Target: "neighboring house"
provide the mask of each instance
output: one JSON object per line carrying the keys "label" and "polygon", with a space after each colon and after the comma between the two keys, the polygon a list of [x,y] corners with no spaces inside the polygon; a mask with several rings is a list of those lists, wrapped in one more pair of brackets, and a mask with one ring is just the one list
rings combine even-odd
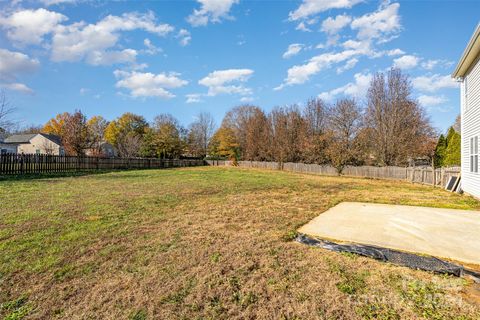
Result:
{"label": "neighboring house", "polygon": [[11,152],[22,154],[39,154],[64,155],[64,149],[62,145],[60,137],[51,134],[37,133],[31,134],[20,134],[14,135],[7,137],[2,144],[10,147]]}
{"label": "neighboring house", "polygon": [[116,157],[117,153],[114,147],[110,143],[106,142],[101,142],[98,148],[94,148],[88,149],[84,152],[87,156],[108,157]]}
{"label": "neighboring house", "polygon": [[480,198],[480,183],[479,160],[480,120],[480,24],[479,24],[469,42],[452,76],[461,83],[461,164],[462,188],[465,192],[474,196]]}
{"label": "neighboring house", "polygon": [[0,154],[15,153],[17,153],[17,146],[12,144],[4,143],[4,141],[0,140]]}

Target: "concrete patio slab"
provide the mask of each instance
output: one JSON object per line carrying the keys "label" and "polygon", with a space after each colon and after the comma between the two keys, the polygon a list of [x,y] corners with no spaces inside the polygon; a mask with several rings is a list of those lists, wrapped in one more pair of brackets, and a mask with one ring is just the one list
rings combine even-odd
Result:
{"label": "concrete patio slab", "polygon": [[444,258],[470,264],[480,265],[480,212],[474,211],[407,206],[349,202],[343,202],[323,213],[302,227],[298,231],[305,234],[325,239],[329,239],[338,241],[372,245]]}

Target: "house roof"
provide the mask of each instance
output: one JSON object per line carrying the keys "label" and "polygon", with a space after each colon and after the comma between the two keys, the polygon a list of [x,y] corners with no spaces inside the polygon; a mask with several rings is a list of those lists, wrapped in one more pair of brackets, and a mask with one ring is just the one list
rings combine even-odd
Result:
{"label": "house roof", "polygon": [[16,134],[11,136],[10,136],[5,139],[4,142],[7,143],[15,144],[16,143],[29,143],[32,138],[38,134]]}
{"label": "house roof", "polygon": [[39,133],[43,136],[60,146],[62,145],[62,142],[60,137],[56,135],[52,134]]}
{"label": "house roof", "polygon": [[7,137],[4,141],[4,143],[9,144],[15,144],[30,143],[30,140],[39,134],[56,144],[58,145],[62,145],[60,136],[55,135],[51,134],[39,133],[32,133],[30,134],[18,134]]}
{"label": "house roof", "polygon": [[453,79],[454,78],[464,77],[468,72],[473,63],[475,62],[480,53],[480,23],[479,23],[468,44],[463,53],[462,57],[458,63],[456,68],[452,75]]}

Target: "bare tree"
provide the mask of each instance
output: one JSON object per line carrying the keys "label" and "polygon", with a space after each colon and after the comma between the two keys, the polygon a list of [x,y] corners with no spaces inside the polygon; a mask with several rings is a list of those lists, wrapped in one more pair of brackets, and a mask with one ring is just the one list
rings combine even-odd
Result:
{"label": "bare tree", "polygon": [[12,120],[11,121],[10,116],[14,111],[15,109],[11,104],[7,97],[5,90],[0,90],[0,130],[6,132],[11,129],[14,124]]}
{"label": "bare tree", "polygon": [[246,133],[245,140],[245,144],[243,150],[243,158],[247,160],[260,161],[271,160],[271,152],[270,148],[271,144],[271,127],[268,118],[262,110],[258,108],[256,108],[248,119],[245,124],[246,125],[245,132]]}
{"label": "bare tree", "polygon": [[43,126],[33,125],[29,125],[21,127],[17,127],[11,131],[15,133],[16,134],[22,134],[35,133],[39,133],[43,132]]}
{"label": "bare tree", "polygon": [[55,148],[56,150],[54,143],[47,139],[44,139],[44,141],[42,145],[43,152],[48,155],[53,155],[55,152]]}
{"label": "bare tree", "polygon": [[209,143],[215,131],[215,121],[210,113],[203,112],[199,114],[194,122],[190,126],[188,136],[188,144],[190,152],[191,153],[197,156],[204,157],[207,155]]}
{"label": "bare tree", "polygon": [[361,120],[362,116],[361,109],[353,99],[343,99],[338,101],[331,110],[328,121],[329,133],[329,142],[327,150],[327,153],[333,166],[337,169],[338,173],[341,173],[346,164],[354,163],[357,153],[355,141],[362,124]]}
{"label": "bare tree", "polygon": [[123,158],[129,158],[136,157],[139,155],[142,144],[142,137],[139,135],[132,132],[122,132],[117,138],[117,148],[119,156]]}
{"label": "bare tree", "polygon": [[239,144],[239,148],[240,158],[245,158],[243,156],[247,142],[248,124],[253,116],[254,117],[259,110],[261,113],[261,109],[258,107],[250,105],[242,105],[234,108],[227,112],[222,122],[222,127],[226,128],[230,128],[234,132],[236,140]]}
{"label": "bare tree", "polygon": [[306,137],[304,153],[304,161],[311,163],[325,163],[327,160],[327,156],[325,152],[327,145],[326,133],[328,116],[330,109],[325,103],[324,101],[318,98],[309,99],[303,112],[303,117],[305,121],[306,129]]}
{"label": "bare tree", "polygon": [[105,130],[108,124],[108,122],[101,116],[94,116],[88,120],[86,124],[88,131],[88,139],[90,143],[90,147],[92,155],[97,155],[95,156],[103,155],[102,145],[105,141],[104,134],[105,136]]}
{"label": "bare tree", "polygon": [[424,111],[415,100],[411,99],[411,85],[407,75],[405,75],[398,69],[391,69],[386,76],[381,73],[377,73],[373,78],[367,96],[368,103],[366,111],[366,123],[369,129],[372,150],[379,163],[386,165],[402,164],[407,162],[409,158],[415,157],[421,155],[419,146],[433,131]]}
{"label": "bare tree", "polygon": [[289,107],[275,108],[270,114],[270,119],[272,131],[272,153],[274,160],[281,163],[288,162],[297,162],[302,160],[302,151],[304,150],[305,134],[305,123],[302,117],[298,106],[294,105]]}
{"label": "bare tree", "polygon": [[452,126],[455,131],[460,134],[461,134],[461,115],[458,115],[455,120],[454,124]]}

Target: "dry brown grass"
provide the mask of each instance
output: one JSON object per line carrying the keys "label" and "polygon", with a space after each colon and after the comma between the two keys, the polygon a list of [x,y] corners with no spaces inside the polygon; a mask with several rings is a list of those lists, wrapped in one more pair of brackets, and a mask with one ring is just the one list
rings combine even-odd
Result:
{"label": "dry brown grass", "polygon": [[470,197],[453,194],[429,187],[399,182],[293,174],[282,172],[209,167],[162,170],[120,172],[79,177],[0,182],[1,205],[0,210],[0,300],[3,304],[0,315],[42,319],[324,319],[480,319],[480,307],[471,299],[473,287],[465,280],[412,270],[352,255],[345,255],[305,246],[289,240],[294,230],[328,208],[342,201],[364,201],[471,209],[480,209],[480,203]]}

